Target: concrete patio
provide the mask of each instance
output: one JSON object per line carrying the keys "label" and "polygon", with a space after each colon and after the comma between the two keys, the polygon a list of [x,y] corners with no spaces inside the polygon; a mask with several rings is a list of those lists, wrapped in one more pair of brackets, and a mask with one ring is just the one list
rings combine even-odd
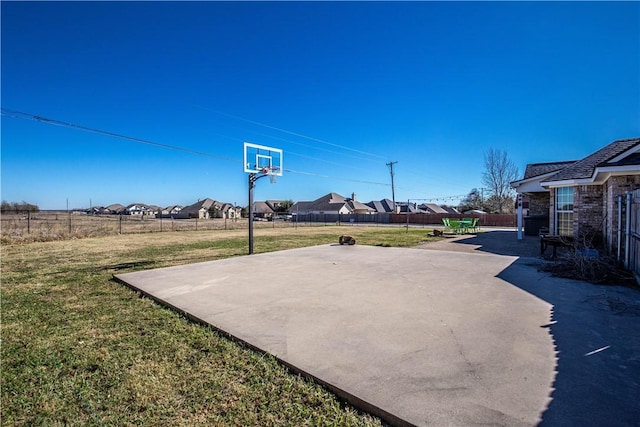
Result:
{"label": "concrete patio", "polygon": [[[350,403],[381,418],[390,424],[454,426],[487,425],[634,425],[640,417],[637,397],[640,393],[640,339],[640,294],[627,288],[594,286],[580,282],[553,278],[537,269],[542,260],[487,252],[477,253],[340,245],[312,247],[118,275],[115,279],[197,320],[213,326],[259,350],[272,354],[294,370],[312,377]],[[616,314],[611,302],[629,309]]]}

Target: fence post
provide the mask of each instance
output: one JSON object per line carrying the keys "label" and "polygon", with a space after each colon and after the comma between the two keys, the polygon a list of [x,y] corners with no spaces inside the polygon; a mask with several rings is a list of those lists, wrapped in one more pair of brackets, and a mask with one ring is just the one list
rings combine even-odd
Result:
{"label": "fence post", "polygon": [[626,199],[625,232],[625,260],[624,265],[625,269],[628,269],[630,264],[630,250],[631,218],[631,211],[632,193],[627,191],[626,195]]}
{"label": "fence post", "polygon": [[406,213],[407,217],[406,226],[406,231],[408,234],[409,226],[409,214],[410,210],[409,203],[410,205],[410,201],[408,198]]}
{"label": "fence post", "polygon": [[621,242],[622,234],[622,195],[618,195],[618,204],[617,227],[617,261],[622,263],[622,251],[621,253],[622,245],[622,240]]}

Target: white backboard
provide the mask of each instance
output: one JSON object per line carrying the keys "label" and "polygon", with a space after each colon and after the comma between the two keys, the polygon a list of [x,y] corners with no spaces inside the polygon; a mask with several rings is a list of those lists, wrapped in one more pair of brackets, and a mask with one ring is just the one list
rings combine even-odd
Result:
{"label": "white backboard", "polygon": [[281,149],[244,142],[244,172],[249,173],[260,173],[281,176],[283,175],[283,150]]}

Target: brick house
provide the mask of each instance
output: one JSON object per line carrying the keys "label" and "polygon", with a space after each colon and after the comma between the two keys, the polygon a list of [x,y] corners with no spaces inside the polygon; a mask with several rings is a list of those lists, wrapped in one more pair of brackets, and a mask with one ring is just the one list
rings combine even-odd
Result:
{"label": "brick house", "polygon": [[529,202],[529,215],[534,216],[548,217],[549,234],[573,237],[579,242],[612,252],[617,245],[618,215],[618,197],[630,191],[640,188],[640,137],[615,141],[601,149],[580,160],[546,163],[527,164],[523,179],[511,183],[511,186]]}
{"label": "brick house", "polygon": [[336,193],[330,193],[312,201],[299,201],[289,208],[289,213],[294,214],[309,214],[320,215],[329,214],[333,215],[356,214],[371,214],[375,213],[375,209],[356,200],[354,193],[351,198],[347,198]]}
{"label": "brick house", "polygon": [[209,219],[213,210],[214,205],[216,202],[209,198],[205,198],[204,200],[200,200],[188,206],[183,207],[175,216],[178,219]]}

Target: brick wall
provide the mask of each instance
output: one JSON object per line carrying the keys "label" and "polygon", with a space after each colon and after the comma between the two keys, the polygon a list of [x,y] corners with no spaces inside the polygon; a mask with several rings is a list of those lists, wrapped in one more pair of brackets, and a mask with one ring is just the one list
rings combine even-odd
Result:
{"label": "brick wall", "polygon": [[606,211],[604,204],[604,185],[581,185],[574,187],[574,235],[581,243],[598,247],[602,245],[605,226],[604,220]]}
{"label": "brick wall", "polygon": [[549,208],[550,196],[549,192],[545,192],[541,193],[531,193],[528,195],[529,203],[529,216],[537,216],[541,215],[548,216],[550,212]]}
{"label": "brick wall", "polygon": [[554,235],[556,234],[555,225],[555,203],[556,205],[555,198],[555,190],[551,190],[550,193],[549,198],[550,196],[549,205],[549,230],[550,234]]}

